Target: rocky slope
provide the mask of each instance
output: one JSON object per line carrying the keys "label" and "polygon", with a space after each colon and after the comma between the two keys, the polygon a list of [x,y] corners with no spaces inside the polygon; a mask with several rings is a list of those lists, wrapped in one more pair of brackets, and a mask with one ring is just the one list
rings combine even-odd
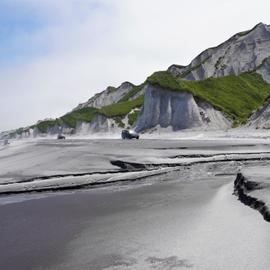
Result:
{"label": "rocky slope", "polygon": [[270,26],[260,23],[252,29],[248,31],[239,33],[235,35],[228,40],[216,47],[207,49],[199,55],[186,67],[173,65],[169,68],[169,71],[176,76],[190,80],[200,80],[212,77],[219,77],[233,74],[236,75],[246,72],[255,70],[262,75],[264,79],[270,82],[269,58],[270,56]]}
{"label": "rocky slope", "polygon": [[125,82],[120,85],[120,86],[116,88],[111,86],[102,92],[97,94],[93,97],[88,100],[87,102],[79,104],[74,110],[78,110],[87,107],[101,108],[103,107],[117,102],[122,98],[130,91],[131,91],[134,86],[134,85],[129,82]]}
{"label": "rocky slope", "polygon": [[263,107],[263,108],[255,112],[250,118],[246,126],[249,127],[257,129],[270,129],[270,100],[268,100]]}
{"label": "rocky slope", "polygon": [[46,135],[54,135],[59,133],[70,134],[86,134],[98,132],[113,132],[123,128],[132,127],[141,132],[158,126],[177,130],[189,128],[224,129],[242,124],[255,128],[270,128],[269,120],[270,106],[266,101],[270,95],[270,88],[266,82],[270,83],[270,26],[260,23],[250,30],[236,34],[219,46],[207,49],[199,55],[187,66],[173,65],[165,72],[158,72],[147,78],[146,82],[136,86],[128,82],[124,82],[118,87],[109,87],[102,92],[97,94],[86,102],[80,104],[70,112],[60,118],[43,120],[32,126],[4,133],[0,137],[22,137]]}

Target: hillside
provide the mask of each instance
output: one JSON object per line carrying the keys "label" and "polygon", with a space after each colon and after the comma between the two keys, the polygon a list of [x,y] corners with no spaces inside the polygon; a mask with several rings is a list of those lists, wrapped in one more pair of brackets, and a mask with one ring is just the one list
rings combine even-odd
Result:
{"label": "hillside", "polygon": [[250,30],[236,34],[222,44],[204,51],[192,60],[188,66],[172,65],[165,71],[155,72],[138,86],[126,81],[117,87],[110,87],[92,97],[87,101],[80,104],[70,112],[56,119],[48,119],[38,122],[32,126],[2,133],[1,137],[23,137],[62,133],[67,134],[87,134],[95,132],[109,132],[118,131],[122,128],[132,127],[141,132],[157,126],[170,127],[174,130],[189,128],[224,129],[245,124],[255,128],[268,128],[270,124],[264,125],[268,120],[269,103],[268,99],[270,95],[270,39],[270,26],[260,23]]}
{"label": "hillside", "polygon": [[270,95],[270,85],[264,81],[260,75],[254,72],[250,73],[244,73],[238,76],[233,75],[217,78],[210,78],[198,81],[191,81],[180,79],[173,76],[170,72],[166,71],[164,72],[157,72],[148,77],[147,82],[153,85],[158,85],[166,89],[178,91],[185,91],[190,93],[195,97],[199,98],[211,104],[218,110],[223,112],[227,116],[234,121],[234,124],[242,123],[247,120],[247,119],[253,111],[259,109]]}
{"label": "hillside", "polygon": [[235,75],[251,71],[255,71],[261,74],[266,81],[270,82],[269,58],[270,56],[270,26],[259,22],[253,29],[235,34],[229,39],[223,43],[215,47],[207,49],[194,58],[188,66],[173,65],[167,70],[176,76],[182,78],[189,80],[202,80],[211,77],[221,77],[234,74]]}

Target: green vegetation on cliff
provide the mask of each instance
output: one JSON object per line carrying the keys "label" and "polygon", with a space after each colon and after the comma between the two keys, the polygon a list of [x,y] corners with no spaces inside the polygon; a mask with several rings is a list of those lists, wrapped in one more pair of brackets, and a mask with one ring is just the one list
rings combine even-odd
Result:
{"label": "green vegetation on cliff", "polygon": [[58,119],[49,119],[51,120],[46,120],[38,122],[37,124],[32,127],[36,127],[38,128],[40,132],[45,133],[46,133],[48,129],[50,126],[54,126],[58,124],[60,124],[60,120]]}
{"label": "green vegetation on cliff", "polygon": [[[52,127],[56,125],[60,125],[65,124],[71,128],[75,128],[77,122],[82,121],[89,122],[98,114],[104,115],[109,118],[113,118],[122,126],[121,118],[125,117],[125,116],[135,108],[138,108],[142,106],[144,101],[144,96],[140,96],[133,100],[129,100],[116,103],[103,107],[99,109],[91,107],[88,107],[73,111],[70,112],[59,118],[41,121],[31,127],[37,127],[41,133],[46,133],[49,127]],[[130,123],[135,122],[135,114],[131,116]]]}
{"label": "green vegetation on cliff", "polygon": [[137,86],[134,86],[128,93],[121,98],[119,102],[122,102],[127,101],[132,97],[134,96],[142,90],[145,85],[145,83],[143,83]]}
{"label": "green vegetation on cliff", "polygon": [[147,78],[147,82],[159,86],[176,91],[186,91],[191,93],[196,97],[205,100],[224,113],[234,121],[234,126],[246,120],[254,110],[255,110],[261,107],[270,94],[270,85],[264,81],[260,75],[256,73],[245,73],[238,76],[232,75],[224,77],[214,78],[209,78],[205,80],[197,81],[191,81],[175,78],[172,74],[167,71],[160,71],[162,72],[157,72]]}
{"label": "green vegetation on cliff", "polygon": [[70,127],[75,128],[78,121],[81,121],[90,122],[94,117],[98,111],[98,109],[90,107],[86,107],[75,111],[70,112],[66,114],[60,118],[64,123]]}
{"label": "green vegetation on cliff", "polygon": [[139,115],[140,111],[138,108],[137,110],[135,110],[129,114],[128,115],[128,124],[131,126],[135,123]]}
{"label": "green vegetation on cliff", "polygon": [[70,112],[59,118],[40,121],[36,124],[30,127],[32,128],[37,127],[40,132],[45,133],[47,132],[50,127],[53,127],[59,125],[59,126],[65,124],[69,127],[71,128],[75,128],[76,126],[77,121],[85,121],[90,122],[96,114],[97,110],[96,108],[82,108],[82,109]]}
{"label": "green vegetation on cliff", "polygon": [[102,107],[102,108],[98,110],[98,113],[110,118],[118,116],[124,116],[128,114],[132,109],[137,108],[142,106],[144,101],[144,96],[139,96],[139,97],[133,100],[127,100],[129,101],[115,103],[108,106]]}

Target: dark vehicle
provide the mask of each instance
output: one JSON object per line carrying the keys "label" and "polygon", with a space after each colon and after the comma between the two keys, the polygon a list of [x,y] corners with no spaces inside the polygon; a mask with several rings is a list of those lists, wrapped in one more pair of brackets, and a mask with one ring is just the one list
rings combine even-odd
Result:
{"label": "dark vehicle", "polygon": [[59,134],[57,137],[58,140],[61,140],[66,139],[64,135]]}
{"label": "dark vehicle", "polygon": [[3,143],[4,147],[5,146],[10,144],[8,140],[9,139],[5,139]]}
{"label": "dark vehicle", "polygon": [[139,134],[134,131],[127,130],[123,130],[121,135],[122,137],[122,139],[139,139]]}

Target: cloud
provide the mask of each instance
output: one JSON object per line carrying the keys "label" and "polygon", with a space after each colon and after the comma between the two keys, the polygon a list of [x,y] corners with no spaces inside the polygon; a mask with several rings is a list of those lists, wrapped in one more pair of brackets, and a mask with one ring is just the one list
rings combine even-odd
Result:
{"label": "cloud", "polygon": [[[140,83],[149,75],[156,70],[166,69],[171,63],[187,64],[202,50],[208,47],[216,45],[228,38],[236,32],[251,28],[260,21],[267,23],[268,13],[270,4],[264,0],[257,7],[252,0],[226,0],[220,1],[208,0],[202,1],[162,0],[95,0],[45,0],[41,1],[29,0],[10,0],[0,2],[0,15],[6,11],[8,19],[0,19],[0,40],[5,40],[0,47],[0,91],[1,95],[0,104],[0,130],[8,129],[28,125],[47,117],[59,117],[80,103],[86,100],[109,85],[118,85],[123,81],[128,80],[135,83]],[[17,23],[11,23],[17,18]]]}

